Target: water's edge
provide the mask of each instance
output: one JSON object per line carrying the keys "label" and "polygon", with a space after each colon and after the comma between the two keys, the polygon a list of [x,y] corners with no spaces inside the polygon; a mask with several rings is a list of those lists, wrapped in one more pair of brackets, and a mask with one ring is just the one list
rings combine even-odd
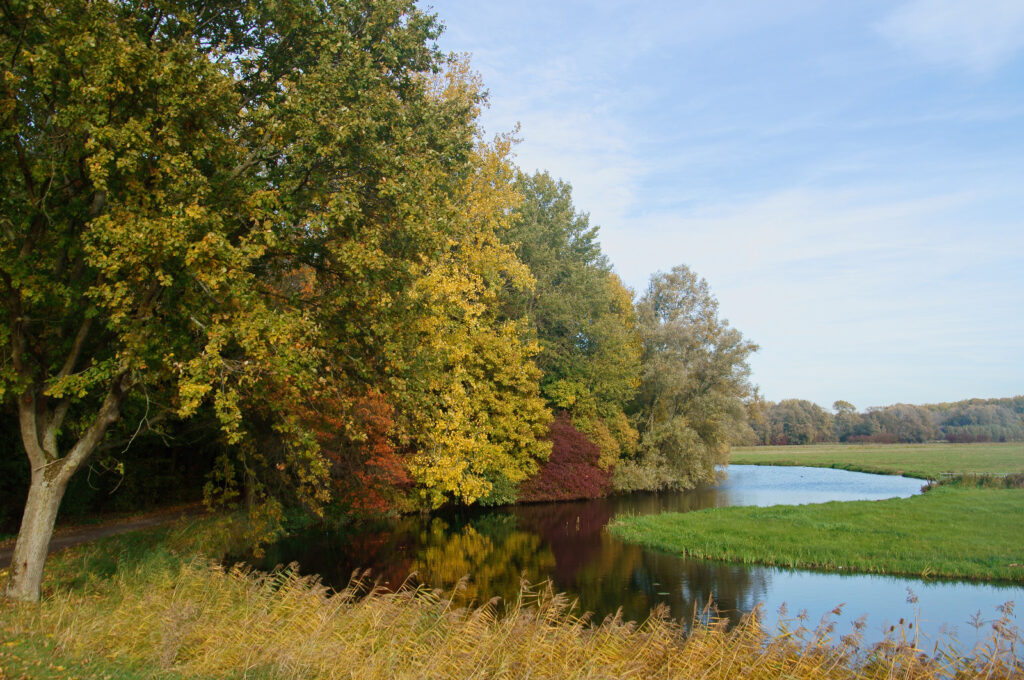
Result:
{"label": "water's edge", "polygon": [[620,612],[625,619],[643,621],[655,605],[665,605],[671,617],[687,621],[710,600],[733,622],[760,604],[770,626],[784,602],[792,614],[804,610],[815,620],[845,602],[836,626],[840,631],[867,614],[866,639],[881,639],[882,631],[900,620],[915,621],[924,635],[936,636],[943,630],[957,633],[965,645],[976,632],[967,622],[979,611],[986,620],[999,616],[995,608],[1008,601],[1024,601],[1024,588],[1012,585],[922,580],[918,578],[805,571],[680,558],[621,541],[603,529],[615,515],[679,512],[735,505],[769,505],[906,497],[920,492],[922,480],[833,469],[736,465],[719,485],[680,493],[636,494],[583,501],[522,505],[488,509],[456,508],[427,516],[414,515],[333,530],[314,527],[268,547],[264,559],[249,561],[262,570],[297,561],[304,573],[317,573],[329,587],[343,588],[356,570],[365,569],[383,586],[396,587],[409,581],[448,590],[468,576],[461,599],[483,603],[497,596],[509,601],[518,595],[523,580],[535,584],[546,582],[578,601],[579,610],[592,612],[595,621]]}

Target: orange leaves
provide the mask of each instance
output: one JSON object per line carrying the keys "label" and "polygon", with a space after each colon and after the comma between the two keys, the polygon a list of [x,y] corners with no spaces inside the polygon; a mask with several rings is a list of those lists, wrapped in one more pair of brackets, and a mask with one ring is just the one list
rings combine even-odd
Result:
{"label": "orange leaves", "polygon": [[299,405],[303,421],[315,434],[321,453],[330,463],[330,474],[338,502],[357,512],[382,512],[393,508],[410,482],[404,457],[396,448],[391,439],[394,422],[394,410],[382,393],[369,389],[359,397],[351,397],[336,389],[322,392],[314,403]]}

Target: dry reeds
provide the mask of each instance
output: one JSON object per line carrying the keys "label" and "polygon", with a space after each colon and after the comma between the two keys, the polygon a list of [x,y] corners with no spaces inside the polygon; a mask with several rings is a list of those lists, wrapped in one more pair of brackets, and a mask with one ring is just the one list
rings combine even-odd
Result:
{"label": "dry reeds", "polygon": [[837,639],[829,623],[810,630],[798,619],[790,629],[766,632],[755,614],[731,629],[710,610],[698,614],[688,631],[658,610],[644,623],[636,624],[613,617],[594,625],[578,614],[566,598],[543,587],[524,586],[517,602],[466,608],[456,606],[457,594],[410,587],[387,593],[356,577],[347,589],[337,593],[289,568],[270,575],[239,568],[225,568],[200,559],[160,556],[157,551],[145,559],[124,561],[113,577],[50,593],[41,607],[23,611],[24,629],[54,637],[62,654],[102,656],[185,677],[314,678],[660,678],[780,679],[867,678],[1020,678],[1024,672],[1014,647],[1019,639],[1008,610],[986,645],[962,654],[950,642],[946,652],[923,654],[901,629],[880,645],[864,645],[859,630]]}
{"label": "dry reeds", "polygon": [[283,678],[859,678],[1019,677],[1022,669],[1007,648],[1015,639],[1002,638],[966,657],[951,653],[929,658],[908,641],[895,639],[862,651],[858,634],[834,641],[828,627],[768,635],[753,615],[731,630],[714,618],[695,624],[688,633],[657,613],[640,626],[613,618],[594,626],[575,614],[563,596],[529,588],[500,616],[493,602],[471,610],[453,607],[453,599],[423,588],[404,588],[395,593],[378,592],[361,580],[338,594],[290,569],[270,575],[192,562],[181,565],[176,573],[119,573],[105,594],[66,593],[52,597],[44,607],[43,621],[67,652],[97,652],[196,677],[238,675]]}

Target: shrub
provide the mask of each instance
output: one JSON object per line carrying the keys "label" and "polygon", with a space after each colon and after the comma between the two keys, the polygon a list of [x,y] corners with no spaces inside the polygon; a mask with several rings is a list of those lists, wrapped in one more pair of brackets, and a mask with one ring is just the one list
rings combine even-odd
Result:
{"label": "shrub", "polygon": [[550,458],[540,469],[537,475],[523,482],[519,488],[519,500],[529,502],[566,500],[603,497],[611,490],[612,472],[599,467],[600,448],[574,427],[565,413],[560,413],[550,426],[549,435],[553,448]]}
{"label": "shrub", "polygon": [[973,434],[965,432],[949,432],[946,436],[946,440],[951,443],[978,443],[989,442],[991,439],[990,435],[982,433],[978,434]]}
{"label": "shrub", "polygon": [[865,443],[888,444],[895,443],[899,441],[898,437],[894,434],[889,432],[879,432],[879,433],[868,435],[852,435],[845,440],[850,443]]}

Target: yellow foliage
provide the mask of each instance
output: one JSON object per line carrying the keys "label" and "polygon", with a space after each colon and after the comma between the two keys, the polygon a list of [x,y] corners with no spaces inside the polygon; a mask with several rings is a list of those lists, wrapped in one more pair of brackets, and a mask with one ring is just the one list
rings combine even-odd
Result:
{"label": "yellow foliage", "polygon": [[419,359],[430,368],[427,384],[429,399],[413,414],[416,451],[408,465],[429,504],[438,505],[451,496],[469,504],[491,492],[488,474],[500,474],[515,484],[527,478],[550,453],[550,443],[542,440],[550,415],[538,390],[540,374],[532,359],[540,349],[528,340],[523,326],[512,321],[499,321],[497,314],[498,295],[504,287],[526,288],[533,284],[529,270],[496,235],[507,223],[509,211],[517,199],[508,158],[510,140],[498,138],[493,145],[479,144],[474,157],[475,172],[467,178],[446,212],[452,216],[452,236],[443,257],[428,267],[414,284],[412,294],[428,311],[417,322]]}

